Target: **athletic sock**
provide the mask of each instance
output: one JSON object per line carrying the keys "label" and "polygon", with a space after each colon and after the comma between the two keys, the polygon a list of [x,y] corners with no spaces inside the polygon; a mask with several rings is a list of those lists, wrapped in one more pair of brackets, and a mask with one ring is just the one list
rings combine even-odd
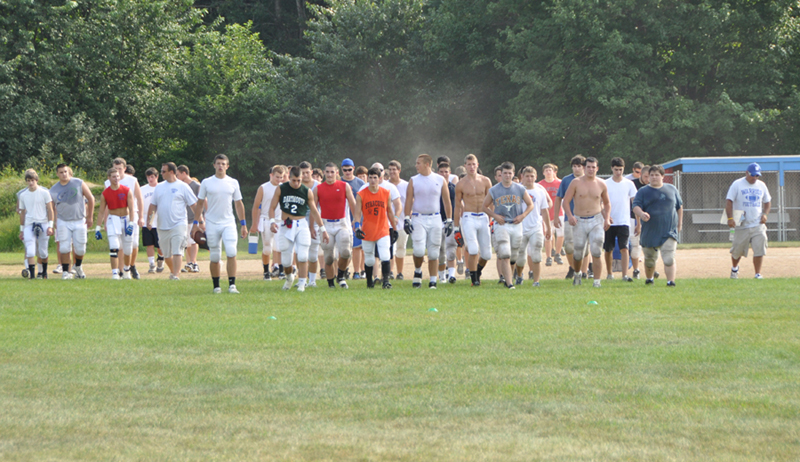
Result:
{"label": "athletic sock", "polygon": [[284,273],[284,268],[282,264],[281,264],[278,266],[279,270],[280,273]]}
{"label": "athletic sock", "polygon": [[734,272],[738,272],[739,268],[739,266],[735,266],[737,267],[732,267],[732,271]]}
{"label": "athletic sock", "polygon": [[346,271],[344,270],[339,269],[338,271],[337,269],[337,278],[338,280],[342,280],[345,279],[345,275]]}
{"label": "athletic sock", "polygon": [[151,256],[153,257],[148,257],[148,261],[150,265],[155,265],[155,256]]}
{"label": "athletic sock", "polygon": [[456,269],[457,268],[452,267],[450,268],[448,268],[448,277],[455,277]]}
{"label": "athletic sock", "polygon": [[382,261],[381,263],[383,282],[388,281],[389,274],[391,270],[391,262],[389,261]]}
{"label": "athletic sock", "polygon": [[309,283],[313,283],[316,281],[317,273],[310,273],[309,276]]}
{"label": "athletic sock", "polygon": [[28,266],[29,270],[29,278],[31,279],[35,279],[36,275],[35,270],[36,265],[30,265]]}
{"label": "athletic sock", "polygon": [[48,263],[42,263],[42,272],[46,274],[47,273],[47,269]]}
{"label": "athletic sock", "polygon": [[482,274],[482,271],[485,266],[486,265],[480,265],[480,263],[477,267],[477,278],[479,281]]}
{"label": "athletic sock", "polygon": [[333,288],[335,287],[334,279],[330,278],[328,279],[327,279],[329,288],[330,287]]}
{"label": "athletic sock", "polygon": [[112,274],[119,274],[119,270],[115,268],[116,269],[112,269]]}
{"label": "athletic sock", "polygon": [[300,287],[304,287],[306,286],[306,282],[307,278],[299,278],[298,281],[298,286]]}
{"label": "athletic sock", "polygon": [[124,271],[130,271],[130,266],[124,266]]}
{"label": "athletic sock", "polygon": [[228,278],[229,286],[234,286],[236,281],[236,277],[230,277]]}
{"label": "athletic sock", "polygon": [[263,271],[264,273],[268,273],[270,271],[269,266],[268,264],[261,265],[263,266]]}
{"label": "athletic sock", "polygon": [[442,270],[440,271],[439,272],[439,279],[444,280],[445,278],[445,272],[446,271]]}
{"label": "athletic sock", "polygon": [[367,280],[368,287],[372,287],[373,283],[373,266],[365,265],[366,278]]}
{"label": "athletic sock", "polygon": [[65,264],[61,264],[62,268],[62,269],[64,272],[68,272],[69,270],[69,263]]}
{"label": "athletic sock", "polygon": [[76,267],[80,267],[82,264],[82,258],[77,258],[76,257],[74,266]]}
{"label": "athletic sock", "polygon": [[160,254],[157,258],[158,261],[164,261],[164,257],[161,255]]}
{"label": "athletic sock", "polygon": [[477,271],[470,271],[470,275],[471,281],[474,285],[477,281],[478,276]]}
{"label": "athletic sock", "polygon": [[437,282],[437,278],[435,276],[431,276],[430,278],[430,282],[432,283],[436,283]]}
{"label": "athletic sock", "polygon": [[212,277],[213,286],[215,289],[220,287],[220,277]]}
{"label": "athletic sock", "polygon": [[37,263],[37,272],[40,273],[42,272],[42,265],[41,263]]}

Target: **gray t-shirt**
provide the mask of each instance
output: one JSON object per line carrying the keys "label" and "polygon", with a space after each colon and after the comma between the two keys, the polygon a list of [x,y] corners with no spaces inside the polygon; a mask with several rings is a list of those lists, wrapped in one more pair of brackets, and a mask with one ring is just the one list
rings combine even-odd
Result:
{"label": "gray t-shirt", "polygon": [[50,189],[50,193],[55,206],[58,218],[65,221],[71,221],[84,220],[86,211],[85,202],[82,189],[83,180],[72,178],[66,185],[62,185],[60,182],[56,182]]}
{"label": "gray t-shirt", "polygon": [[[195,180],[188,184],[188,185],[196,197],[198,196],[200,190],[201,184]],[[195,219],[194,213],[192,207],[187,206],[187,223],[192,224]]]}
{"label": "gray t-shirt", "polygon": [[494,204],[494,210],[495,214],[501,215],[506,222],[511,222],[525,211],[526,207],[523,196],[528,193],[524,187],[518,183],[512,183],[510,187],[506,188],[501,182],[489,189],[489,193],[493,200]]}

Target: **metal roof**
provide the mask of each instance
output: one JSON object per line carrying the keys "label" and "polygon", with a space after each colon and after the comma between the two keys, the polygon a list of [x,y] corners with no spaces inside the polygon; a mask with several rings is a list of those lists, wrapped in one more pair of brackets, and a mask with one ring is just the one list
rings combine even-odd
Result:
{"label": "metal roof", "polygon": [[664,169],[678,170],[688,173],[737,172],[744,172],[749,164],[756,162],[761,166],[762,171],[774,171],[779,172],[779,182],[782,187],[784,183],[784,171],[800,171],[800,156],[795,155],[793,156],[755,156],[733,157],[705,157],[683,158],[675,159],[663,164]]}

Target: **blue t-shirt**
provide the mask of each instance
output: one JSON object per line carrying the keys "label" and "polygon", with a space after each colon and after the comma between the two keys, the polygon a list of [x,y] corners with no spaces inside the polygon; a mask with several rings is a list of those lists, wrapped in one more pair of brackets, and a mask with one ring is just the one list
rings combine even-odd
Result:
{"label": "blue t-shirt", "polygon": [[678,222],[677,212],[682,206],[682,200],[676,187],[670,184],[665,184],[660,188],[656,189],[648,185],[641,188],[637,193],[633,203],[633,207],[639,207],[650,215],[649,221],[642,223],[640,242],[641,247],[654,248],[662,246],[669,237],[678,240],[677,226]]}
{"label": "blue t-shirt", "polygon": [[526,210],[527,206],[524,201],[524,197],[528,194],[526,189],[520,183],[512,183],[507,189],[501,182],[489,189],[489,194],[492,198],[494,203],[494,213],[503,217],[507,223],[511,223],[516,217],[520,215]]}
{"label": "blue t-shirt", "polygon": [[[559,187],[555,195],[563,199],[570,184],[575,178],[574,174],[569,174],[563,178]],[[574,214],[574,200],[569,203],[571,212]]]}
{"label": "blue t-shirt", "polygon": [[[367,183],[359,178],[354,176],[353,180],[347,180],[343,178],[341,179],[351,187],[352,193],[355,196],[361,189]],[[350,220],[353,221],[353,214],[350,210]]]}
{"label": "blue t-shirt", "polygon": [[[451,204],[451,219],[454,215],[455,207],[455,185],[448,182],[448,187]],[[444,205],[443,199],[440,199],[440,214],[442,222],[446,221],[446,213]]]}

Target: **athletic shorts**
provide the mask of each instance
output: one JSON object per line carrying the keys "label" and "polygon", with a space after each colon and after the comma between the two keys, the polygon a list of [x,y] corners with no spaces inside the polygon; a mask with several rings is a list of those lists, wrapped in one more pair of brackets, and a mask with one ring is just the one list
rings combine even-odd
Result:
{"label": "athletic shorts", "polygon": [[611,226],[605,232],[603,248],[604,252],[612,252],[615,248],[615,237],[618,242],[620,249],[627,249],[629,237],[630,237],[630,227],[627,225]]}
{"label": "athletic shorts", "polygon": [[178,255],[182,255],[187,245],[187,225],[179,225],[171,229],[158,229],[159,241],[163,255],[167,258]]}
{"label": "athletic shorts", "polygon": [[149,229],[146,227],[141,228],[142,242],[145,247],[152,246],[156,248],[160,248],[159,243],[158,232],[156,228]]}
{"label": "athletic shorts", "polygon": [[760,257],[765,255],[768,245],[767,232],[767,228],[765,224],[761,224],[757,226],[749,228],[736,228],[734,234],[734,240],[730,251],[732,258],[736,259],[748,256],[748,248],[752,247],[754,257]]}

